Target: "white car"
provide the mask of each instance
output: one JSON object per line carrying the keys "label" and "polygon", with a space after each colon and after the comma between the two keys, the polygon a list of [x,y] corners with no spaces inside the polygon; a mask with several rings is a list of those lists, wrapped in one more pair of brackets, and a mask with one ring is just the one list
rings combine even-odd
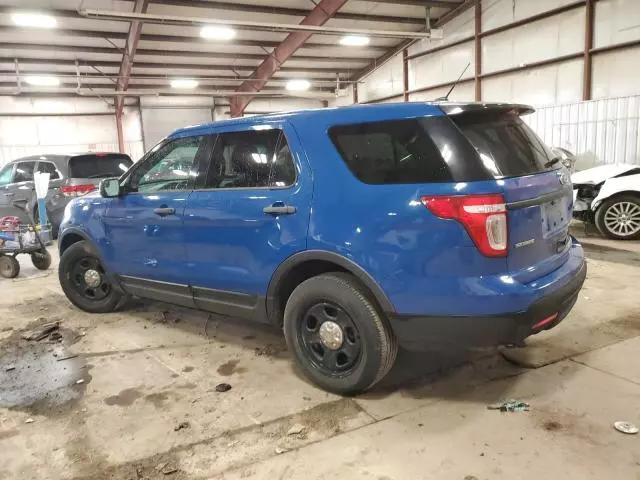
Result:
{"label": "white car", "polygon": [[616,165],[603,165],[578,172],[571,175],[574,191],[574,218],[587,222],[594,223],[600,232],[609,238],[629,240],[640,238],[640,165],[631,165],[620,164]]}

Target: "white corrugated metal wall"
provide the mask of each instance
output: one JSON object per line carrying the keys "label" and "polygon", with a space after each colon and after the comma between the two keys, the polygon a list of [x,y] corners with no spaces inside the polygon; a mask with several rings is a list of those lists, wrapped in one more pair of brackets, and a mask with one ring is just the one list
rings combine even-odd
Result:
{"label": "white corrugated metal wall", "polygon": [[596,100],[540,108],[534,113],[525,117],[525,121],[540,135],[547,144],[564,148],[578,155],[576,169],[578,170],[601,164],[625,163],[630,164],[640,164],[640,95]]}

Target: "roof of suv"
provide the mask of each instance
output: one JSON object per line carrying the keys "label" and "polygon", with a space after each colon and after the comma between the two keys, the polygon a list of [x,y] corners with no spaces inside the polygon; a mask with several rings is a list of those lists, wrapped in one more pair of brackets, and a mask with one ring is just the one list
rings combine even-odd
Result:
{"label": "roof of suv", "polygon": [[362,104],[339,107],[332,107],[301,110],[227,119],[203,124],[190,126],[176,130],[169,137],[179,136],[211,128],[230,125],[249,125],[263,123],[270,120],[317,117],[334,117],[336,121],[340,119],[341,112],[348,111],[365,111],[373,117],[397,116],[404,111],[412,111],[421,106],[429,106],[438,108],[443,114],[452,115],[465,112],[476,111],[501,111],[514,110],[519,114],[526,114],[535,111],[532,107],[520,104],[475,102],[457,102],[435,101],[433,102],[408,102],[373,104]]}

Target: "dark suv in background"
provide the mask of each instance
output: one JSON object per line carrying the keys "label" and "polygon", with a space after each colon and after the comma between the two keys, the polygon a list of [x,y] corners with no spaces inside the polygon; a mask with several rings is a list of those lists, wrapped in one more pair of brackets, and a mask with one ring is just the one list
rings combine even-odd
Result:
{"label": "dark suv in background", "polygon": [[49,191],[46,200],[47,214],[55,235],[62,220],[64,209],[71,199],[85,194],[96,189],[101,179],[120,176],[127,171],[133,163],[129,155],[118,153],[80,153],[82,154],[50,155],[40,155],[21,158],[11,162],[0,169],[0,216],[16,216],[26,223],[37,222],[38,217],[34,178],[34,172],[43,172],[50,173]]}

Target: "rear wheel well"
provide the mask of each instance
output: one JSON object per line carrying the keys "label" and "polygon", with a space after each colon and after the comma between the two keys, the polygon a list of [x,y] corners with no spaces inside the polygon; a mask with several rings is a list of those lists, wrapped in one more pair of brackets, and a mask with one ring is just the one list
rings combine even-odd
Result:
{"label": "rear wheel well", "polygon": [[631,196],[636,197],[639,201],[640,199],[640,191],[634,190],[629,190],[627,191],[623,191],[617,192],[614,194],[604,199],[600,202],[600,204],[596,210],[598,210],[608,201],[617,199],[618,197],[627,196]]}
{"label": "rear wheel well", "polygon": [[292,267],[278,285],[274,300],[274,308],[273,315],[271,320],[279,326],[282,326],[285,307],[290,296],[294,289],[303,282],[308,279],[319,275],[331,272],[341,272],[350,273],[348,270],[332,262],[323,260],[308,260]]}
{"label": "rear wheel well", "polygon": [[61,239],[59,250],[61,255],[67,249],[72,245],[85,239],[81,236],[74,233],[70,233],[66,235]]}

